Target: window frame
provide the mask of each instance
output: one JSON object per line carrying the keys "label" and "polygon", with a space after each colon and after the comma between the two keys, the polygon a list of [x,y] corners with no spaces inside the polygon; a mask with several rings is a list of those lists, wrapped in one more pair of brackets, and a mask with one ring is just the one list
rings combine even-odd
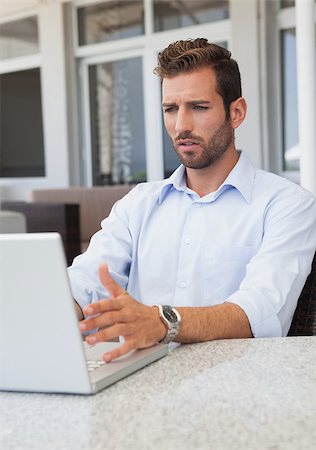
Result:
{"label": "window frame", "polygon": [[[76,104],[76,77],[73,76],[72,63],[74,61],[73,48],[68,27],[72,22],[67,15],[71,5],[67,2],[38,2],[33,6],[29,6],[18,13],[18,6],[12,6],[12,10],[0,17],[1,23],[13,21],[37,15],[39,39],[39,53],[37,59],[29,56],[17,59],[12,58],[0,61],[0,69],[6,72],[17,68],[17,64],[21,63],[20,69],[31,67],[39,67],[40,71],[42,106],[42,116],[44,143],[45,176],[41,177],[15,178],[0,178],[0,188],[3,198],[18,199],[27,199],[31,189],[38,189],[68,186],[72,184],[80,184],[80,178],[77,172],[80,166],[78,146],[76,140],[76,132],[77,120],[75,116],[77,111]],[[55,32],[55,40],[50,38]]]}
{"label": "window frame", "polygon": [[279,3],[279,11],[277,17],[277,27],[278,41],[279,55],[278,60],[280,77],[279,102],[280,107],[278,113],[279,113],[281,126],[279,141],[280,141],[280,168],[279,170],[281,175],[299,184],[300,178],[300,170],[284,170],[284,123],[283,100],[283,91],[282,58],[282,45],[281,41],[282,37],[282,32],[291,28],[297,29],[296,28],[295,11],[295,7],[281,8],[281,3]]}
{"label": "window frame", "polygon": [[[39,69],[40,73],[41,91],[42,101],[43,101],[42,78],[41,72],[42,66],[42,58],[40,52],[40,36],[39,38],[39,52],[29,55],[12,57],[0,60],[0,75],[33,69]],[[46,178],[46,174],[45,176],[33,177],[0,177],[0,188],[12,185],[13,182],[19,186],[28,183],[41,184]],[[39,16],[38,9],[32,8],[24,12],[11,14],[4,17],[0,17],[0,25],[6,23],[14,22],[32,17],[36,17],[39,28]],[[43,134],[44,136],[44,124],[43,103],[42,105],[42,112]],[[45,159],[45,147],[44,149],[44,161]],[[45,165],[45,174],[46,172],[46,163]]]}
{"label": "window frame", "polygon": [[99,55],[94,55],[84,59],[79,66],[80,81],[82,97],[83,122],[84,126],[82,130],[82,139],[84,151],[83,152],[83,158],[85,170],[83,174],[85,185],[90,187],[93,186],[93,171],[92,156],[91,133],[91,121],[89,82],[89,70],[90,66],[105,63],[109,63],[139,57],[143,58],[142,50],[138,49],[126,50],[121,52]]}
{"label": "window frame", "polygon": [[[273,145],[278,151],[278,159],[277,164],[272,168],[282,176],[291,180],[299,184],[300,182],[300,170],[284,170],[284,126],[283,103],[283,93],[282,60],[282,51],[281,38],[282,31],[290,29],[296,30],[296,25],[295,6],[283,8],[281,8],[281,2],[279,2],[275,20],[275,30],[274,32],[277,37],[277,49],[274,61],[275,61],[276,70],[274,71],[273,82],[275,89],[278,93],[278,97],[275,101],[275,113],[276,117],[272,118],[280,125],[278,130],[275,130],[272,137],[273,141]],[[316,8],[314,20],[316,27]],[[272,124],[270,119],[270,125],[274,128]]]}

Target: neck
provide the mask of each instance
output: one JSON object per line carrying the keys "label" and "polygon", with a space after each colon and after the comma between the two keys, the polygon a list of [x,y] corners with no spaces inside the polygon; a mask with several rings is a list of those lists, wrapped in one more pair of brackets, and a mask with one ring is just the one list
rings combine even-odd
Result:
{"label": "neck", "polygon": [[216,161],[211,165],[202,169],[196,169],[186,168],[187,182],[187,186],[195,192],[201,197],[215,191],[220,187],[236,164],[239,158],[239,155],[234,146],[234,148],[229,149]]}

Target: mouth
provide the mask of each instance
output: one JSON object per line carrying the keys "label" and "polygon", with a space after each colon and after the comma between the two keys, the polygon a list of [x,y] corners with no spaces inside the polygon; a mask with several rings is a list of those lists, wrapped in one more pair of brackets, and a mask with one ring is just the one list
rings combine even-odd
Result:
{"label": "mouth", "polygon": [[182,150],[185,151],[191,151],[196,149],[199,145],[199,144],[196,140],[188,139],[181,139],[177,141],[177,147]]}

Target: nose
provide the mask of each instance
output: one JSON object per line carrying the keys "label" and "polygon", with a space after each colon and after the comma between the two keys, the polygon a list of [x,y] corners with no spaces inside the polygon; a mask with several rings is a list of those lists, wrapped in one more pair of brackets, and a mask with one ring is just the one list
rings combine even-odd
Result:
{"label": "nose", "polygon": [[192,118],[191,114],[189,110],[183,108],[179,108],[177,114],[175,129],[175,130],[178,135],[185,132],[191,132],[193,127]]}

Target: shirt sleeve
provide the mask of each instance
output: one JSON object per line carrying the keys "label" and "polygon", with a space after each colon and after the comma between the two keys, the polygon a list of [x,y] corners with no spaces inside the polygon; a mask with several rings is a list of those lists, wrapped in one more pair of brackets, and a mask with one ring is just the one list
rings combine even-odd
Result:
{"label": "shirt sleeve", "polygon": [[125,289],[127,285],[132,255],[132,239],[129,227],[129,214],[132,207],[132,200],[133,195],[132,190],[122,199],[115,203],[109,216],[102,221],[100,231],[93,235],[87,250],[82,254],[76,257],[71,265],[68,269],[68,273],[73,297],[79,304],[83,308],[89,304],[108,297],[108,293],[99,281],[98,269],[101,263],[108,264],[111,275],[117,283]]}
{"label": "shirt sleeve", "polygon": [[230,296],[228,301],[241,307],[247,315],[254,337],[278,337],[287,335],[296,307],[298,299],[311,268],[311,263],[316,249],[316,206],[315,199],[310,195],[291,196],[285,200],[275,199],[271,202],[266,211],[263,240],[258,253],[251,259],[246,268],[246,276],[240,285],[239,290]]}

